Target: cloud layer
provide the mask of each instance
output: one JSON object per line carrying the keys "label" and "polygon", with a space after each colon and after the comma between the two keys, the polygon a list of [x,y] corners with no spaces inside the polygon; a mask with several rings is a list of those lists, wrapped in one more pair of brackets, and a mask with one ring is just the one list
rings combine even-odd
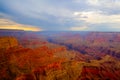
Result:
{"label": "cloud layer", "polygon": [[[48,31],[52,31],[67,30],[73,30],[77,31],[81,30],[94,31],[120,31],[120,0],[59,0],[61,1],[55,0],[14,0],[10,1],[6,0],[0,0],[0,13],[8,16],[6,18],[10,20],[10,21],[17,22],[17,24],[21,25],[31,25],[33,29],[33,26],[36,26],[41,29],[41,28]],[[22,26],[24,27],[26,26]]]}
{"label": "cloud layer", "polygon": [[120,23],[120,14],[112,15],[108,15],[98,11],[94,12],[95,11],[91,11],[87,12],[75,12],[74,14],[77,18],[75,19],[79,20],[83,20],[88,23],[95,24],[99,24],[102,23],[100,24],[105,23]]}

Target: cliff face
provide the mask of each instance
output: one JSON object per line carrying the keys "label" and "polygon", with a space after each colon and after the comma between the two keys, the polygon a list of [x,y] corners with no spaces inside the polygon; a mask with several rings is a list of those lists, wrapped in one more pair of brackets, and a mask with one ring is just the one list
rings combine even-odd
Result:
{"label": "cliff face", "polygon": [[12,37],[0,37],[0,49],[9,49],[7,48],[18,46],[18,42],[16,38]]}
{"label": "cliff face", "polygon": [[10,67],[8,66],[10,66],[8,62],[9,61],[9,57],[12,55],[6,53],[9,49],[12,50],[11,48],[13,48],[17,46],[18,46],[18,42],[16,38],[7,36],[5,37],[0,37],[0,73],[1,77],[0,75],[0,80],[7,79],[8,80],[12,80],[11,75],[10,76],[11,72]]}

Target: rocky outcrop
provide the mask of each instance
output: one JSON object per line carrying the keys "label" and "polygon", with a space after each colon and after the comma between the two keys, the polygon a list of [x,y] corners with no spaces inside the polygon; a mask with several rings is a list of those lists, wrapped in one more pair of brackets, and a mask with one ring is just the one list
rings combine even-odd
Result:
{"label": "rocky outcrop", "polygon": [[10,48],[16,48],[18,46],[18,42],[16,38],[7,36],[5,37],[0,37],[0,73],[1,77],[0,75],[0,80],[4,80],[2,79],[8,80],[12,80],[11,74],[12,74],[9,66],[10,66],[8,62],[9,61],[9,57],[12,55],[9,53],[7,54],[6,52],[13,49]]}
{"label": "rocky outcrop", "polygon": [[0,37],[0,49],[8,49],[9,48],[18,46],[18,42],[16,38],[12,37]]}

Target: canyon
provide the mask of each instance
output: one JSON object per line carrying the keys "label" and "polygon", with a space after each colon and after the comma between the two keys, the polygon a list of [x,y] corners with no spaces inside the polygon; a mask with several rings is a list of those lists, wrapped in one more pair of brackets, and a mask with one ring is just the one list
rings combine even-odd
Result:
{"label": "canyon", "polygon": [[0,30],[0,76],[0,80],[120,80],[120,50],[120,33],[118,32],[85,32],[59,31],[51,32],[47,31],[35,32],[19,30]]}

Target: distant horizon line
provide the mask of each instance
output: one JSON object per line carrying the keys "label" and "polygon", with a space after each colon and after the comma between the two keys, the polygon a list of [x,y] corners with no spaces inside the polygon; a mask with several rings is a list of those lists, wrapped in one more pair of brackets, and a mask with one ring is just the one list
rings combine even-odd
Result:
{"label": "distant horizon line", "polygon": [[85,30],[81,31],[83,30],[79,31],[67,30],[48,30],[36,31],[27,30],[19,29],[0,29],[0,31],[4,30],[4,31],[8,30],[13,31],[19,31],[32,32],[120,32],[120,31],[83,31]]}

